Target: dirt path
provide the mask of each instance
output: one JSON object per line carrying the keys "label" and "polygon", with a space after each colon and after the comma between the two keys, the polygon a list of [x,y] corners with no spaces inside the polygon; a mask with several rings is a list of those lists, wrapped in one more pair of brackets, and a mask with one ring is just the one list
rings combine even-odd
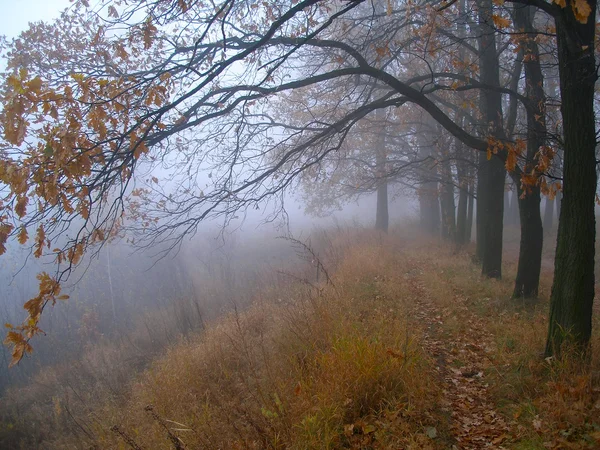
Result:
{"label": "dirt path", "polygon": [[[453,299],[452,308],[445,308],[436,301],[420,278],[418,269],[413,269],[408,276],[415,300],[413,317],[425,331],[423,346],[436,362],[436,368],[443,383],[443,409],[449,414],[452,436],[455,441],[454,449],[465,450],[474,449],[504,449],[503,444],[512,437],[510,424],[495,410],[485,377],[485,369],[489,364],[489,359],[493,338],[484,328],[480,319],[466,307],[464,299],[457,296]],[[444,326],[445,321],[455,314],[464,326],[460,331]]]}

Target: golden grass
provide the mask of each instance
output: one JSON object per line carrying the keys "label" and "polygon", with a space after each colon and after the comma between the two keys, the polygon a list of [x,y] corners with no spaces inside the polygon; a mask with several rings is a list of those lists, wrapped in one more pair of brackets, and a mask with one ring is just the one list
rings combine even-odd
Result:
{"label": "golden grass", "polygon": [[[439,393],[428,359],[419,346],[419,329],[408,329],[403,309],[403,286],[392,289],[383,281],[398,261],[388,245],[380,245],[379,236],[367,233],[354,238],[354,246],[346,248],[333,278],[335,286],[326,286],[319,294],[311,287],[291,285],[284,291],[266,289],[250,311],[229,314],[200,336],[174,347],[133,387],[131,400],[124,411],[116,411],[110,419],[141,446],[159,448],[170,446],[162,420],[188,448],[292,448],[321,449],[346,447],[359,448],[445,448],[426,436],[424,427],[437,425],[441,434],[443,427],[436,404]],[[111,423],[106,421],[96,430],[101,447],[116,447],[120,437],[105,430]],[[150,404],[160,420],[147,414]]]}
{"label": "golden grass", "polygon": [[[489,338],[486,347],[485,379],[497,411],[504,415],[513,432],[503,443],[504,448],[526,449],[559,448],[598,448],[600,427],[599,419],[600,325],[596,317],[591,361],[586,366],[567,356],[559,361],[542,359],[545,338],[551,273],[542,273],[541,299],[532,303],[510,299],[515,270],[515,254],[507,255],[504,280],[483,280],[467,249],[459,252],[452,246],[425,238],[408,228],[385,235],[364,231],[339,231],[314,237],[313,242],[331,276],[334,285],[304,283],[295,279],[263,286],[249,310],[234,311],[211,324],[203,333],[189,336],[173,345],[130,385],[123,397],[111,398],[109,390],[90,386],[97,399],[90,409],[70,418],[62,398],[55,399],[53,418],[40,418],[47,430],[40,448],[76,448],[85,445],[98,448],[184,448],[223,449],[452,448],[451,415],[443,409],[442,381],[434,367],[439,363],[423,349],[424,326],[413,314],[416,302],[429,301],[441,316],[438,337],[452,354],[452,340],[469,335],[470,327],[479,326]],[[415,298],[413,279],[419,279],[426,299]],[[66,422],[53,434],[47,424],[53,422]],[[475,318],[468,321],[465,310]]]}
{"label": "golden grass", "polygon": [[475,314],[484,328],[493,338],[487,376],[496,405],[514,425],[515,433],[509,448],[522,449],[569,448],[594,449],[600,447],[600,323],[598,315],[594,316],[591,359],[585,363],[572,352],[566,351],[560,360],[542,358],[548,325],[549,298],[552,279],[551,262],[547,260],[542,271],[539,300],[511,299],[517,254],[505,255],[504,276],[502,280],[481,279],[478,266],[472,264],[468,254],[456,254],[454,247],[424,242],[413,254],[425,271],[423,278],[435,301],[447,313],[444,329],[449,339],[454,335],[465,332],[469,324],[464,321],[457,306],[457,298]]}

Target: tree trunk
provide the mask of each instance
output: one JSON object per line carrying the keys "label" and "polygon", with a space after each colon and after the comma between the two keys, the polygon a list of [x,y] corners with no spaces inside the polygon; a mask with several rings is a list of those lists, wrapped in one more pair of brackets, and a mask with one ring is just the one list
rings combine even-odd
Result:
{"label": "tree trunk", "polygon": [[493,157],[489,160],[482,153],[483,166],[482,173],[485,178],[480,194],[479,192],[477,207],[482,217],[482,225],[481,229],[482,237],[482,274],[492,278],[501,278],[503,227],[504,186],[505,172],[504,164],[499,158]]}
{"label": "tree trunk", "polygon": [[[546,143],[546,99],[544,91],[544,78],[541,70],[539,50],[535,38],[535,29],[533,25],[534,10],[531,6],[516,5],[514,12],[515,26],[525,33],[521,45],[524,55],[524,62],[526,85],[526,96],[530,101],[530,106],[527,110],[527,149],[524,172],[529,173],[534,169],[538,161],[539,151]],[[540,210],[540,203],[541,197],[539,185],[527,186],[523,190],[519,176],[515,174],[514,179],[517,188],[519,208],[521,233],[519,259],[513,297],[535,298],[538,294],[543,242],[543,231]]]}
{"label": "tree trunk", "polygon": [[481,263],[483,259],[484,249],[484,239],[485,237],[483,229],[483,218],[482,211],[484,199],[483,186],[485,182],[485,176],[484,171],[485,167],[482,166],[482,162],[485,157],[482,153],[478,153],[477,158],[477,179],[476,190],[477,194],[476,217],[476,254],[475,254],[477,261]]}
{"label": "tree trunk", "polygon": [[503,226],[506,227],[510,222],[510,216],[509,218],[510,210],[510,206],[509,191],[506,184],[505,183],[504,194],[504,209],[503,222]]}
{"label": "tree trunk", "polygon": [[389,224],[388,199],[388,183],[386,178],[379,179],[377,190],[377,198],[376,221],[375,228],[380,231],[387,232]]}
{"label": "tree trunk", "polygon": [[[520,227],[521,231],[519,257],[517,272],[513,294],[513,298],[535,298],[538,294],[543,242],[543,233],[541,216],[540,211],[540,193],[539,186],[533,186],[530,191],[521,199],[522,192],[519,182],[517,182],[519,198],[518,202],[520,218]],[[519,181],[517,176],[514,177]]]}
{"label": "tree trunk", "polygon": [[[505,131],[508,136],[512,136],[516,125],[519,102],[515,96],[510,96]],[[513,91],[517,93],[522,71],[523,53],[523,49],[519,47],[519,51],[517,55],[513,69],[509,87]]]}
{"label": "tree trunk", "polygon": [[[440,231],[440,207],[438,185],[438,165],[434,157],[433,151],[435,144],[434,139],[428,133],[422,133],[418,135],[419,155],[419,159],[423,161],[419,169],[420,175],[420,186],[418,193],[420,207],[421,225],[422,230],[432,235],[438,235]],[[435,125],[427,115],[425,121],[429,120],[431,125],[430,129],[435,129]]]}
{"label": "tree trunk", "polygon": [[519,212],[519,208],[518,204],[519,200],[519,190],[518,186],[520,186],[520,180],[514,183],[513,182],[512,190],[509,214],[509,221],[510,225],[519,225],[520,221]]}
{"label": "tree trunk", "polygon": [[[465,243],[469,243],[471,241],[473,220],[474,218],[475,185],[474,177],[471,174],[469,182],[469,191],[467,213],[467,218],[465,230]],[[475,172],[472,169],[471,172]]]}
{"label": "tree trunk", "polygon": [[554,277],[550,302],[550,317],[546,355],[559,354],[563,343],[574,344],[582,350],[587,350],[591,333],[594,292],[595,221],[596,165],[595,151],[596,145],[594,107],[594,88],[597,77],[594,51],[595,47],[594,37],[595,33],[596,0],[587,0],[592,10],[585,24],[579,23],[573,15],[571,0],[555,14],[558,46],[558,56],[561,90],[561,111],[563,120],[564,138],[563,196],[559,220]]}
{"label": "tree trunk", "polygon": [[427,182],[420,188],[418,192],[420,208],[420,225],[422,230],[432,235],[438,235],[440,228],[440,222],[439,201],[437,189],[430,185],[438,183]]}
{"label": "tree trunk", "polygon": [[456,211],[454,193],[454,187],[450,163],[447,152],[442,152],[441,171],[442,178],[440,204],[441,202],[442,224],[442,237],[446,239],[454,241],[456,236]]}
{"label": "tree trunk", "polygon": [[[459,195],[456,216],[456,226],[455,241],[457,245],[461,246],[469,241],[466,235],[467,229],[467,222],[469,194],[469,162],[467,158],[468,152],[461,140],[455,137],[454,141],[455,145],[456,165],[457,176]],[[457,29],[457,35],[460,39],[464,39],[467,33],[466,26],[467,16],[465,12],[466,8],[465,0],[460,0],[458,6]],[[455,118],[457,124],[464,126],[464,118],[463,109],[457,111]],[[467,60],[464,46],[459,46],[459,60],[463,62]],[[458,97],[462,103],[465,103],[465,95],[461,92]]]}
{"label": "tree trunk", "polygon": [[[503,161],[496,157],[488,159],[485,155],[481,155],[479,173],[481,187],[478,191],[478,207],[481,223],[481,235],[482,247],[481,252],[482,274],[489,277],[501,278],[503,229],[504,187],[506,173]],[[492,24],[492,0],[478,0],[479,28],[479,34],[478,38],[480,62],[480,78],[482,83],[492,86],[500,86],[498,53],[496,47],[496,34]],[[493,138],[504,140],[505,136],[503,128],[502,95],[498,92],[484,89],[481,93],[482,114],[487,128],[484,132]]]}
{"label": "tree trunk", "polygon": [[[468,210],[469,194],[469,184],[467,167],[465,167],[465,163],[461,161],[457,163],[457,174],[459,186],[459,195],[456,222],[456,238],[455,240],[458,245],[463,245],[468,242],[467,233]],[[464,156],[464,151],[459,154]],[[459,144],[457,141],[457,148]]]}
{"label": "tree trunk", "polygon": [[378,109],[375,114],[377,125],[379,132],[375,139],[375,145],[377,188],[376,225],[375,226],[376,230],[387,232],[389,226],[388,193],[387,166],[386,168],[387,157],[385,137],[386,131],[386,113],[385,109]]}
{"label": "tree trunk", "polygon": [[548,197],[546,197],[545,206],[543,225],[545,231],[548,232],[553,228],[554,207],[555,199],[551,199]]}

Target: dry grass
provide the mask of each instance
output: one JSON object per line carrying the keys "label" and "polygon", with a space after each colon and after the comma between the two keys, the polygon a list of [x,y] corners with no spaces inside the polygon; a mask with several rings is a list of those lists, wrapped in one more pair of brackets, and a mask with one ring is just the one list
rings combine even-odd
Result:
{"label": "dry grass", "polygon": [[[235,301],[246,308],[247,303],[244,295],[230,296],[221,284],[222,280],[216,277],[209,283],[204,284],[203,297],[170,299],[163,308],[140,310],[135,320],[126,328],[109,336],[98,335],[92,321],[92,327],[80,326],[79,333],[97,333],[94,340],[81,339],[82,347],[79,358],[68,360],[40,370],[25,386],[8,389],[0,398],[0,448],[65,448],[67,441],[75,448],[88,448],[95,440],[93,428],[108,410],[121,408],[128,397],[132,383],[141,372],[148,368],[152,361],[164,354],[169,346],[175,346],[187,335],[196,333],[204,327],[204,323],[228,302]],[[249,278],[248,296],[260,281]]]}
{"label": "dry grass", "polygon": [[[457,334],[464,333],[469,325],[459,313],[457,299],[476,315],[478,322],[493,338],[486,375],[497,406],[513,424],[516,430],[509,448],[522,449],[570,448],[592,449],[600,447],[600,343],[600,319],[595,313],[591,359],[584,364],[578,356],[567,350],[561,360],[542,358],[548,325],[549,298],[552,279],[551,264],[547,260],[542,273],[539,300],[533,301],[511,298],[517,256],[513,252],[505,255],[504,280],[481,279],[478,266],[473,265],[467,253],[456,254],[454,247],[424,242],[413,255],[425,272],[422,278],[437,303],[446,313],[444,330],[448,339]],[[551,248],[544,254],[552,254]]]}
{"label": "dry grass", "polygon": [[[143,448],[168,448],[170,432],[188,448],[377,448],[442,448],[441,440],[433,441],[425,435],[425,426],[435,426],[444,431],[436,404],[438,388],[427,357],[419,346],[419,329],[408,329],[403,306],[403,285],[390,286],[385,281],[398,261],[388,239],[369,233],[351,236],[354,242],[350,248],[349,236],[336,236],[336,252],[344,254],[333,277],[334,286],[324,286],[321,291],[301,284],[288,285],[286,290],[266,289],[249,312],[230,314],[200,336],[174,347],[133,387],[131,399],[125,410],[114,411],[110,419],[95,430],[101,448],[116,447],[122,436],[106,432],[109,425],[116,424]],[[148,405],[152,405],[153,415],[148,413]]]}
{"label": "dry grass", "polygon": [[[202,334],[191,334],[175,343],[117,397],[108,387],[89,382],[89,408],[71,412],[61,396],[49,408],[39,408],[32,393],[26,418],[36,417],[43,431],[43,442],[30,443],[23,448],[166,448],[207,449],[452,448],[451,415],[441,409],[443,393],[434,358],[423,349],[424,326],[414,318],[415,295],[408,278],[417,276],[428,299],[444,318],[438,333],[450,353],[452,340],[469,334],[469,326],[481,327],[487,335],[485,377],[495,405],[514,431],[503,443],[504,448],[529,449],[558,448],[598,448],[600,427],[599,421],[600,325],[596,316],[592,358],[584,367],[568,356],[559,361],[542,359],[551,275],[546,269],[542,276],[541,299],[533,303],[510,299],[515,270],[515,254],[507,254],[504,281],[482,279],[467,250],[459,252],[452,246],[429,240],[406,227],[387,236],[364,231],[340,231],[313,236],[313,242],[334,284],[315,283],[313,266],[304,275],[265,282],[248,310],[233,311],[210,325]],[[118,352],[118,347],[93,353],[109,362]],[[465,306],[474,319],[465,320]]]}

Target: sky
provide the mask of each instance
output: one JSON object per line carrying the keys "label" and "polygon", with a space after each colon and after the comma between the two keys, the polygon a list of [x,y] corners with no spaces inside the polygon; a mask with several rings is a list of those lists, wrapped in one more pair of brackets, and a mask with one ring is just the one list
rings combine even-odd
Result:
{"label": "sky", "polygon": [[0,0],[0,35],[4,35],[10,39],[18,36],[18,34],[26,29],[29,22],[44,21],[50,21],[59,16],[60,12],[66,8],[72,3],[68,0]]}

